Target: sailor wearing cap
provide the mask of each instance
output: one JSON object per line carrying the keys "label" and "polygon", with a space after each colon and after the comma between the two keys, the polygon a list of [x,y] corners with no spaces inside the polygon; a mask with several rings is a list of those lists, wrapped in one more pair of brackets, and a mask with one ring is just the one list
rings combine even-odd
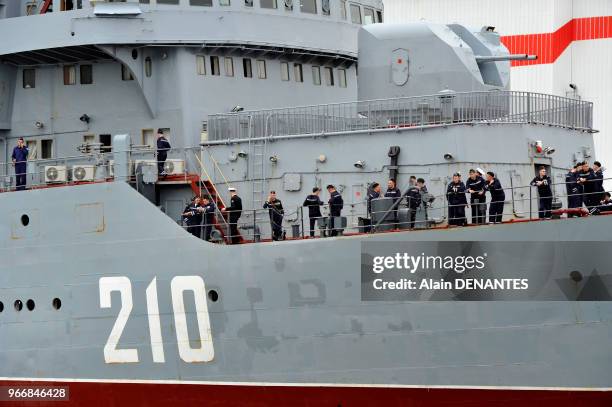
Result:
{"label": "sailor wearing cap", "polygon": [[227,212],[229,215],[230,233],[231,239],[231,243],[234,244],[240,243],[240,237],[237,224],[242,212],[242,203],[241,199],[238,195],[236,189],[232,187],[229,187],[228,190],[231,196],[230,201],[230,207],[226,208],[223,208],[222,212]]}
{"label": "sailor wearing cap", "polygon": [[466,190],[465,184],[461,180],[461,174],[457,172],[453,176],[452,182],[447,186],[447,199],[449,204],[448,213],[448,225],[463,226],[466,224],[465,209],[467,202],[465,194]]}
{"label": "sailor wearing cap", "polygon": [[191,203],[187,205],[183,213],[183,220],[189,232],[196,237],[201,238],[202,211],[200,196],[195,196],[197,197],[192,198]]}
{"label": "sailor wearing cap", "polygon": [[157,154],[158,174],[162,176],[166,176],[167,175],[164,169],[165,162],[167,158],[167,152],[172,148],[169,142],[166,138],[164,134],[162,129],[157,129]]}
{"label": "sailor wearing cap", "polygon": [[372,210],[371,204],[372,200],[380,198],[381,191],[381,187],[379,183],[375,182],[373,182],[368,189],[367,194],[367,211],[369,216],[371,217],[372,213],[371,214]]}
{"label": "sailor wearing cap", "polygon": [[500,182],[495,176],[495,172],[489,171],[486,175],[486,179],[485,190],[491,194],[491,199],[489,207],[489,223],[502,223],[504,205],[505,201],[505,194]]}
{"label": "sailor wearing cap", "polygon": [[343,199],[340,193],[336,190],[335,186],[330,184],[326,188],[331,197],[328,202],[329,206],[330,216],[329,222],[330,220],[330,236],[338,236],[338,230],[334,228],[334,218],[341,216],[341,212],[343,208]]}
{"label": "sailor wearing cap", "polygon": [[304,201],[303,206],[308,207],[309,211],[310,229],[310,237],[315,237],[315,226],[317,219],[322,217],[320,208],[323,204],[320,198],[320,188],[314,187],[312,190],[312,194],[308,195]]}
{"label": "sailor wearing cap", "polygon": [[484,173],[484,170],[477,168],[476,170],[472,169],[469,170],[469,177],[466,183],[466,188],[470,194],[472,224],[484,224],[486,221],[486,206],[485,185],[485,181],[483,177]]}

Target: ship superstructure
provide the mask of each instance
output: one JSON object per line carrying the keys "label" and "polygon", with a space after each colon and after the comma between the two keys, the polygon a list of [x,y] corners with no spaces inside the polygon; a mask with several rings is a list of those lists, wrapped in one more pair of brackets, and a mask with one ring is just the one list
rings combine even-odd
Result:
{"label": "ship superstructure", "polygon": [[[515,399],[526,405],[608,405],[612,397],[610,338],[612,314],[608,253],[612,215],[591,216],[585,207],[568,220],[565,174],[574,163],[593,160],[592,103],[553,95],[509,91],[509,61],[536,58],[529,55],[509,55],[492,26],[472,28],[454,24],[382,24],[382,1],[212,1],[90,2],[84,1],[0,2],[0,38],[15,38],[0,45],[0,132],[5,148],[0,215],[0,386],[52,386],[69,388],[73,405],[287,405],[406,405],[410,403],[489,405]],[[502,291],[481,297],[466,290],[453,291],[454,301],[418,298],[363,300],[371,279],[362,277],[371,245],[445,248],[457,255],[487,255],[500,277],[526,271],[533,285],[517,298]],[[507,193],[502,224],[449,228],[446,189],[452,173],[472,168],[495,171]],[[415,230],[409,230],[405,201],[394,207],[379,199],[382,217],[367,213],[365,197],[372,182],[394,178],[405,192],[412,174],[426,180],[430,196],[421,206]],[[309,236],[303,201],[312,188],[334,184],[346,201],[336,237]],[[216,205],[214,243],[189,235],[180,224],[184,207],[193,195],[210,196]],[[547,169],[554,185],[554,219],[537,221],[537,192],[528,184],[540,166]],[[29,144],[27,191],[16,191],[9,151],[19,135]],[[270,219],[262,204],[273,189],[284,203],[284,241],[270,242]],[[228,187],[236,188],[243,201],[239,244],[229,245]],[[172,143],[163,175],[158,173],[154,144],[158,127]],[[397,210],[398,220],[386,221]]]}

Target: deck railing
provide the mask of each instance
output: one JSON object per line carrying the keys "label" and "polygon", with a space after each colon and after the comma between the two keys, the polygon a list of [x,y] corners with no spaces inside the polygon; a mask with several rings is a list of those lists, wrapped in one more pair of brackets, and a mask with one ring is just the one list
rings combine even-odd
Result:
{"label": "deck railing", "polygon": [[536,123],[587,131],[592,131],[592,117],[593,103],[585,101],[552,95],[527,92],[507,91],[496,91],[457,93],[448,91],[434,95],[297,107],[288,108],[216,114],[210,116],[207,123],[209,141],[229,140],[298,135],[323,134],[410,127],[419,127],[465,123]]}

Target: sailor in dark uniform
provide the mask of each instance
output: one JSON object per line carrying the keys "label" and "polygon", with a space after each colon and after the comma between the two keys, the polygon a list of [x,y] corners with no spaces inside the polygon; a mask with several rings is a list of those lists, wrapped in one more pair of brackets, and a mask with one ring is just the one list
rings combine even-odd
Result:
{"label": "sailor in dark uniform", "polygon": [[608,191],[604,193],[604,198],[596,209],[595,212],[597,214],[604,213],[608,213],[612,212],[612,202],[611,195]]}
{"label": "sailor in dark uniform", "polygon": [[203,230],[204,240],[209,241],[211,236],[212,231],[215,221],[215,205],[206,195],[202,200],[202,206],[201,204],[202,209],[203,221]]}
{"label": "sailor in dark uniform", "polygon": [[465,208],[467,206],[466,191],[465,184],[461,181],[461,177],[460,173],[455,173],[453,176],[452,182],[448,185],[446,194],[449,206],[448,209],[448,225],[462,226],[466,225]]}
{"label": "sailor in dark uniform", "polygon": [[[409,228],[413,229],[415,225],[416,213],[418,209],[421,205],[421,190],[416,181],[416,177],[414,177],[411,177],[411,181],[409,185],[409,187],[405,193],[406,200],[406,204],[408,209],[409,221]],[[412,180],[414,178],[414,184]]]}
{"label": "sailor in dark uniform", "polygon": [[[402,198],[401,192],[399,188],[397,188],[395,179],[389,179],[387,185],[387,190],[385,193],[384,197],[389,198],[394,198],[394,205],[395,205],[400,205],[396,202]],[[399,219],[397,206],[396,209],[392,211],[394,221],[397,228]]]}
{"label": "sailor in dark uniform", "polygon": [[201,239],[202,210],[200,197],[194,197],[189,205],[188,204],[183,213],[184,220],[186,224],[188,232]]}
{"label": "sailor in dark uniform", "polygon": [[263,206],[264,209],[268,209],[269,213],[270,220],[272,233],[272,240],[276,241],[281,240],[283,234],[283,230],[282,225],[284,214],[284,210],[281,202],[276,196],[276,192],[271,190],[268,198]]}
{"label": "sailor in dark uniform", "polygon": [[240,237],[237,224],[242,212],[242,203],[241,199],[237,194],[236,189],[231,186],[228,190],[231,196],[230,203],[230,207],[226,208],[223,208],[223,212],[227,212],[229,214],[230,236],[231,243],[234,244],[240,243]]}
{"label": "sailor in dark uniform", "polygon": [[494,172],[488,171],[486,177],[485,191],[487,191],[491,194],[491,198],[489,208],[489,223],[501,223],[503,218],[503,212],[505,200],[505,194],[500,182],[495,176]]}
{"label": "sailor in dark uniform", "polygon": [[16,180],[16,190],[25,190],[27,182],[27,162],[29,151],[25,145],[23,137],[19,137],[16,148],[15,146],[12,153],[12,162],[14,166],[15,170]]}
{"label": "sailor in dark uniform", "polygon": [[541,167],[539,170],[539,175],[534,178],[529,185],[537,187],[538,191],[539,199],[539,219],[552,219],[552,204],[553,196],[551,187],[552,183],[550,177],[547,176],[547,172],[545,167]]}
{"label": "sailor in dark uniform", "polygon": [[158,129],[157,134],[157,154],[158,174],[162,176],[166,176],[166,173],[164,169],[165,162],[167,158],[167,152],[171,149],[171,145],[164,135],[162,129]]}
{"label": "sailor in dark uniform", "polygon": [[603,182],[604,178],[603,169],[599,161],[595,161],[593,164],[594,179],[593,184],[594,182],[594,193],[595,191],[594,200],[600,203],[604,198],[604,193],[605,191],[603,186]]}
{"label": "sailor in dark uniform", "polygon": [[334,218],[341,216],[341,212],[343,208],[343,200],[341,194],[336,190],[335,186],[330,184],[331,185],[327,185],[327,190],[330,195],[330,198],[328,202],[329,206],[330,216],[330,226],[329,224],[330,232],[330,236],[338,236],[338,230],[334,228]]}
{"label": "sailor in dark uniform", "polygon": [[320,198],[320,188],[314,187],[311,194],[307,196],[303,204],[304,207],[308,207],[309,212],[310,230],[310,237],[315,237],[315,226],[318,218],[322,218],[320,207],[323,203]]}
{"label": "sailor in dark uniform", "polygon": [[[577,171],[581,164],[576,164],[569,170],[565,177],[566,191],[567,195],[568,209],[577,209],[582,207],[582,185],[578,184]],[[568,213],[568,217],[580,216],[579,214],[575,213]]]}
{"label": "sailor in dark uniform", "polygon": [[381,188],[379,183],[375,182],[373,183],[372,183],[368,189],[367,196],[367,212],[371,219],[372,217],[372,212],[371,201],[374,199],[376,199],[380,198]]}
{"label": "sailor in dark uniform", "polygon": [[469,177],[466,183],[466,188],[470,194],[471,212],[472,224],[484,224],[486,221],[486,206],[485,185],[485,181],[482,176],[485,172],[479,169],[478,170],[470,169],[469,172]]}
{"label": "sailor in dark uniform", "polygon": [[577,182],[583,187],[583,197],[582,199],[586,207],[590,210],[598,204],[598,200],[596,198],[595,187],[596,187],[594,171],[589,166],[588,162],[585,161],[580,164],[582,164],[577,176],[578,180]]}

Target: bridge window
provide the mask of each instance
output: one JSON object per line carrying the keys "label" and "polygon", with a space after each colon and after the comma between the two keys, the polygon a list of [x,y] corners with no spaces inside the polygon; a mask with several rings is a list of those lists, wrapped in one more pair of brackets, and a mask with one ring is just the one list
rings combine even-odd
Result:
{"label": "bridge window", "polygon": [[277,0],[260,0],[260,4],[261,8],[276,9],[277,9]]}
{"label": "bridge window", "polygon": [[234,71],[233,58],[231,57],[225,57],[224,62],[225,60],[224,66],[225,64],[225,75],[229,77],[233,77],[234,75]]}
{"label": "bridge window", "polygon": [[338,69],[338,75],[339,87],[344,88],[348,87],[347,86],[347,81],[346,70],[344,69]]}
{"label": "bridge window", "polygon": [[281,62],[280,66],[281,72],[281,80],[284,81],[289,81],[290,79],[289,68],[289,64],[286,62]]}
{"label": "bridge window", "polygon": [[329,67],[325,67],[324,69],[325,75],[325,81],[327,86],[334,86],[334,81],[333,68]]}
{"label": "bridge window", "polygon": [[307,13],[316,14],[317,12],[316,0],[301,0],[300,7],[301,12]]}
{"label": "bridge window", "polygon": [[243,58],[243,74],[245,78],[252,78],[252,66],[251,59],[247,58]]}
{"label": "bridge window", "polygon": [[219,5],[222,6],[230,6],[231,4],[230,5],[230,0],[219,0]]}
{"label": "bridge window", "polygon": [[377,18],[376,22],[378,23],[382,23],[383,21],[383,12],[380,10],[376,10],[376,18]]}
{"label": "bridge window", "polygon": [[76,83],[76,66],[74,65],[67,65],[63,67],[63,79],[64,85],[75,85]]}
{"label": "bridge window", "polygon": [[80,84],[82,85],[86,85],[93,84],[93,66],[89,64],[84,64],[86,65],[80,65]]}
{"label": "bridge window", "polygon": [[211,70],[211,74],[214,76],[219,76],[220,74],[219,56],[211,56],[210,59]]}
{"label": "bridge window", "polygon": [[361,16],[360,7],[359,5],[351,4],[350,3],[350,7],[351,21],[356,24],[362,24],[362,20]]}
{"label": "bridge window", "polygon": [[341,19],[346,20],[347,16],[346,5],[346,0],[340,0],[340,13]]}
{"label": "bridge window", "polygon": [[179,0],[157,0],[157,4],[162,4],[177,5],[179,4]]}
{"label": "bridge window", "polygon": [[201,55],[197,55],[196,58],[197,75],[206,75],[206,68],[205,57]]}
{"label": "bridge window", "polygon": [[212,7],[212,0],[190,0],[190,5],[193,6],[201,6]]}
{"label": "bridge window", "polygon": [[375,23],[374,10],[370,8],[364,8],[364,23],[367,24],[371,24]]}
{"label": "bridge window", "polygon": [[145,66],[144,65],[145,71],[145,76],[147,77],[151,77],[152,75],[152,61],[151,57],[146,57],[144,62]]}
{"label": "bridge window", "polygon": [[321,85],[321,71],[319,66],[313,66],[312,69],[312,73],[313,81],[314,85],[319,86]]}
{"label": "bridge window", "polygon": [[323,15],[325,15],[329,16],[331,11],[330,8],[330,1],[328,0],[321,0],[321,10]]}
{"label": "bridge window", "polygon": [[267,78],[266,61],[264,60],[257,60],[258,76],[259,79],[265,79]]}
{"label": "bridge window", "polygon": [[35,88],[36,69],[23,69],[23,87],[24,89],[28,89]]}
{"label": "bridge window", "polygon": [[131,72],[127,67],[126,65],[122,64],[121,67],[122,80],[125,81],[130,81],[134,80],[134,78]]}
{"label": "bridge window", "polygon": [[296,63],[294,65],[294,77],[296,82],[303,82],[303,68],[302,64]]}
{"label": "bridge window", "polygon": [[145,4],[149,4],[150,2],[150,0],[139,0],[139,3]]}

